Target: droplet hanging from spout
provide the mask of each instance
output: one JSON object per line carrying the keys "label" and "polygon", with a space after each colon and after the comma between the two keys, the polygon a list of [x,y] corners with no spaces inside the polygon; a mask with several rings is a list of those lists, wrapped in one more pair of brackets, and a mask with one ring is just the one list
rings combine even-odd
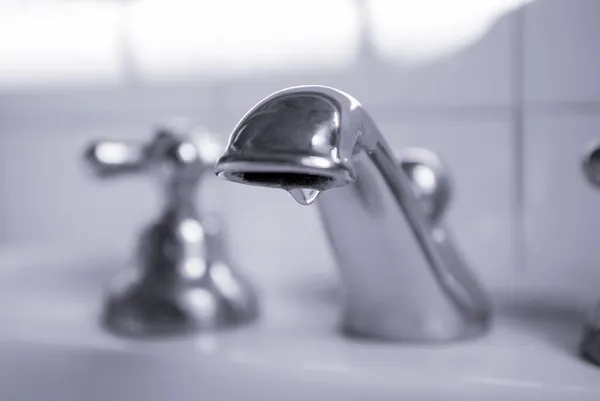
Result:
{"label": "droplet hanging from spout", "polygon": [[293,198],[301,205],[309,205],[313,203],[317,198],[320,193],[320,190],[310,189],[290,189],[288,191]]}

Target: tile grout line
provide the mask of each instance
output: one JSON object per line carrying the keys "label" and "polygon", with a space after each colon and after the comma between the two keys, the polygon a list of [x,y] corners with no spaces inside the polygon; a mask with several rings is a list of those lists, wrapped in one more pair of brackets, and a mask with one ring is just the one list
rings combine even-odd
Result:
{"label": "tile grout line", "polygon": [[517,272],[524,272],[527,268],[525,209],[525,160],[524,113],[524,44],[525,3],[522,3],[517,12],[516,24],[513,39],[513,55],[511,68],[513,72],[512,98],[513,102],[512,113],[513,149],[515,166],[514,173],[513,218],[513,234],[514,260]]}

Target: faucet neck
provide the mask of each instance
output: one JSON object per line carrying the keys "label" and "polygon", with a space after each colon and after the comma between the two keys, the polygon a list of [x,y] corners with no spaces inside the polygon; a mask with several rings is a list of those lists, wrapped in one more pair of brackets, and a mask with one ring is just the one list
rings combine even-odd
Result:
{"label": "faucet neck", "polygon": [[163,216],[178,216],[184,218],[195,218],[199,219],[201,214],[198,207],[196,205],[197,201],[196,196],[198,192],[195,182],[194,184],[184,184],[172,185],[166,191],[163,209]]}
{"label": "faucet neck", "polygon": [[467,337],[484,330],[487,326],[489,305],[484,293],[461,259],[449,233],[441,223],[434,223],[428,219],[416,195],[409,177],[401,168],[375,125],[368,118],[363,125],[363,148],[352,161],[358,175],[356,181],[344,187],[334,189],[324,192],[318,201],[322,218],[337,259],[345,292],[344,329],[353,334],[393,340],[429,341],[446,340]]}

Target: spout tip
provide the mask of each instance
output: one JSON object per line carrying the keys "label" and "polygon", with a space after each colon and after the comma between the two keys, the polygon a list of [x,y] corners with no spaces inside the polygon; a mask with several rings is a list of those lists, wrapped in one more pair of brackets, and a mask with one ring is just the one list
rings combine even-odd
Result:
{"label": "spout tip", "polygon": [[[351,163],[358,124],[342,124],[342,118],[348,119],[341,104],[341,95],[337,97],[321,88],[311,88],[293,88],[277,93],[262,101],[243,117],[232,133],[225,153],[215,163],[215,173],[220,177],[234,182],[292,190],[306,190],[321,191],[347,184],[355,180],[355,172]],[[294,199],[307,199],[304,195]]]}
{"label": "spout tip", "polygon": [[216,175],[229,181],[251,185],[280,188],[287,190],[298,190],[321,191],[348,184],[356,179],[354,171],[343,163],[337,163],[325,158],[314,156],[303,156],[287,154],[274,153],[270,154],[226,154],[217,160],[214,169]]}

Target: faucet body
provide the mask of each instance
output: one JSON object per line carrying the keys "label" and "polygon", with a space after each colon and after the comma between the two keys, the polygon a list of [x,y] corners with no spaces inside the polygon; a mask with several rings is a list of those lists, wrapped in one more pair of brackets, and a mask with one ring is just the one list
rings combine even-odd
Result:
{"label": "faucet body", "polygon": [[[231,135],[227,149],[215,165],[215,172],[221,177],[236,182],[287,189],[302,205],[316,201],[339,268],[344,296],[342,318],[343,331],[353,335],[399,341],[442,341],[469,337],[486,329],[489,319],[489,301],[455,248],[440,216],[428,212],[425,206],[431,204],[409,174],[416,161],[410,160],[402,168],[402,162],[396,159],[372,119],[356,99],[336,89],[320,86],[292,87],[275,93],[260,102],[244,116]],[[428,166],[427,160],[423,160],[423,166],[435,173],[437,165]]]}

